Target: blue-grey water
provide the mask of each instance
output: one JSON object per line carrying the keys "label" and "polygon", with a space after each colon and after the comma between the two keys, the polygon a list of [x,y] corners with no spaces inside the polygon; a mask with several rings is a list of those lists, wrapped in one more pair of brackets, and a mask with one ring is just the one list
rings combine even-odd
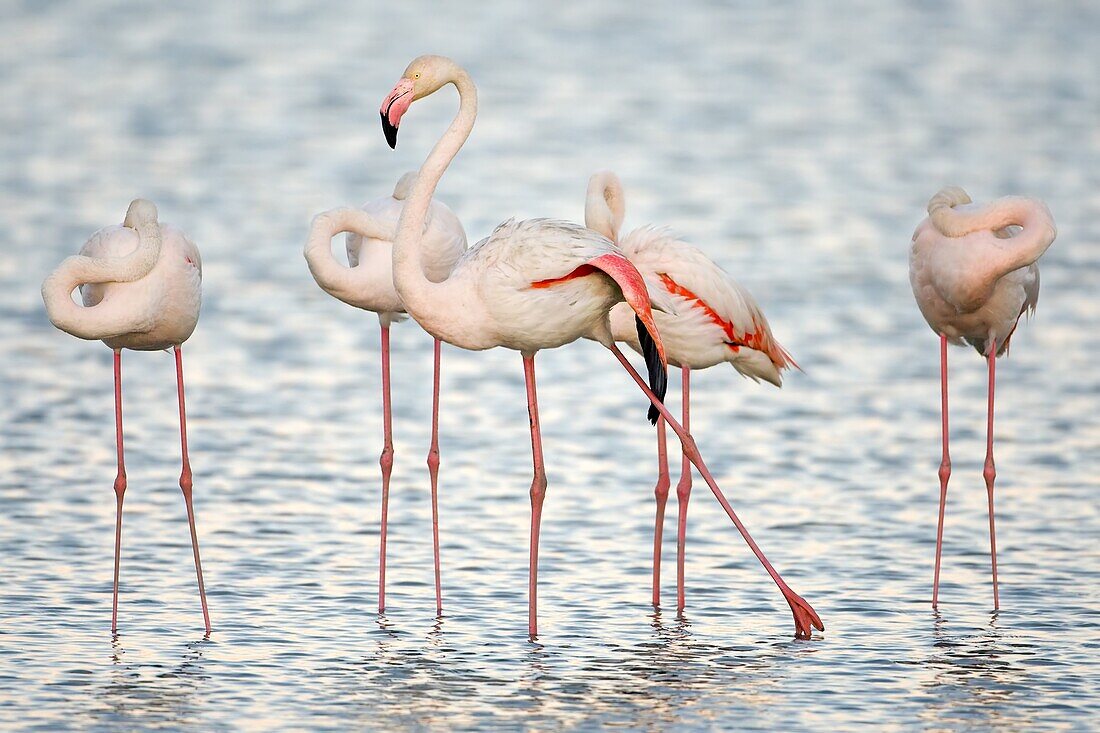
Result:
{"label": "blue-grey water", "polygon": [[[291,2],[239,3],[25,2],[0,5],[0,244],[0,722],[13,729],[506,729],[1087,730],[1100,726],[1100,555],[1097,250],[1100,239],[1100,6],[1089,2],[969,2],[575,3]],[[445,615],[434,618],[427,469],[431,341],[410,322],[393,328],[396,466],[391,505],[389,610],[375,614],[381,425],[377,320],[326,297],[312,282],[300,252],[312,213],[382,195],[426,154],[456,108],[451,90],[416,104],[392,153],[378,130],[377,106],[412,56],[444,52],[466,65],[481,88],[479,124],[438,190],[477,239],[507,216],[580,217],[586,177],[600,167],[618,170],[628,190],[628,225],[666,223],[710,253],[757,295],[779,337],[803,367],[780,391],[718,368],[695,375],[693,426],[715,475],[774,563],[823,616],[827,632],[795,642],[787,606],[700,481],[692,498],[686,615],[648,606],[655,456],[643,402],[607,352],[588,342],[539,355],[540,399],[550,482],[543,525],[540,638],[525,636],[530,458],[520,356],[444,349],[441,498]],[[985,366],[971,350],[951,350],[954,475],[949,496],[940,612],[929,608],[939,458],[938,343],[911,302],[906,247],[928,197],[943,183],[961,183],[978,199],[1019,192],[1046,199],[1061,233],[1043,260],[1041,304],[998,367],[997,489],[1002,611],[992,612],[983,485]],[[114,455],[110,350],[52,329],[37,293],[42,278],[99,226],[119,222],[131,197],[148,196],[203,249],[203,318],[185,350],[197,511],[214,632],[204,639],[182,500],[172,358],[161,352],[124,355],[128,471],[119,636],[110,635]],[[674,595],[674,500],[666,533],[665,599]]]}

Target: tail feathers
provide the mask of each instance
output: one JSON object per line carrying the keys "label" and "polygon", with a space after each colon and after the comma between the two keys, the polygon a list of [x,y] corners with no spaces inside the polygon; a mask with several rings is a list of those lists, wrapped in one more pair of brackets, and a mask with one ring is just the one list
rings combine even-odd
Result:
{"label": "tail feathers", "polygon": [[782,374],[780,370],[766,353],[748,348],[740,348],[738,352],[730,357],[729,362],[739,374],[756,382],[765,381],[777,387],[782,387]]}
{"label": "tail feathers", "polygon": [[[663,403],[667,392],[667,369],[665,364],[662,360],[656,344],[645,325],[639,317],[635,316],[636,326],[642,352],[647,368],[650,388],[659,400]],[[660,416],[657,406],[651,404],[648,413],[648,419],[652,424],[656,424]]]}

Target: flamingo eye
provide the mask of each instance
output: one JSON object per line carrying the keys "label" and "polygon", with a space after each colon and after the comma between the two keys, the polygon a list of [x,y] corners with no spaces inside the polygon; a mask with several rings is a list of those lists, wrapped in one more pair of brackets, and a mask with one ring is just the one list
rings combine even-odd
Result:
{"label": "flamingo eye", "polygon": [[415,73],[414,75],[414,79],[419,79],[421,75],[420,73]]}

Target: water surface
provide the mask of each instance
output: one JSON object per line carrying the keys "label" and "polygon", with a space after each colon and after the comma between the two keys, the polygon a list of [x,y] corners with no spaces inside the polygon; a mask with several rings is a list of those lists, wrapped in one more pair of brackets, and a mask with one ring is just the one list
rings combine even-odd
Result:
{"label": "water surface", "polygon": [[[1096,246],[1100,231],[1100,10],[1090,3],[926,3],[908,10],[879,3],[771,3],[759,9],[704,2],[583,4],[533,11],[524,3],[332,3],[7,3],[0,11],[0,127],[0,355],[0,720],[12,728],[193,729],[503,728],[758,729],[1089,729],[1098,726],[1098,347]],[[477,240],[507,216],[580,217],[586,176],[600,167],[617,169],[628,188],[628,225],[667,223],[720,261],[758,296],[779,338],[804,368],[779,391],[719,368],[695,375],[693,425],[713,472],[776,566],[824,617],[826,633],[795,642],[785,603],[700,481],[691,502],[686,615],[649,607],[654,437],[638,394],[600,346],[582,343],[538,357],[549,482],[542,541],[541,638],[525,638],[529,449],[520,357],[444,349],[441,494],[445,615],[434,618],[426,457],[431,375],[430,340],[411,323],[393,329],[396,467],[391,506],[389,610],[375,614],[381,423],[376,319],[327,298],[312,282],[299,252],[313,212],[378,196],[420,161],[455,109],[449,91],[420,104],[406,119],[398,152],[386,149],[376,106],[411,57],[431,50],[463,61],[480,85],[481,119],[439,190]],[[906,275],[907,242],[928,198],[942,183],[962,183],[978,198],[1021,192],[1046,198],[1059,223],[1060,238],[1043,260],[1041,305],[998,368],[997,457],[1002,612],[992,614],[983,488],[984,366],[972,351],[952,350],[953,464],[939,614],[929,608],[939,455],[937,342],[913,306]],[[203,248],[204,315],[185,351],[196,506],[215,633],[204,639],[180,492],[173,370],[169,354],[124,356],[128,480],[119,637],[109,635],[114,460],[110,352],[50,328],[36,290],[45,274],[141,194]],[[674,501],[667,534],[665,599],[674,598]]]}

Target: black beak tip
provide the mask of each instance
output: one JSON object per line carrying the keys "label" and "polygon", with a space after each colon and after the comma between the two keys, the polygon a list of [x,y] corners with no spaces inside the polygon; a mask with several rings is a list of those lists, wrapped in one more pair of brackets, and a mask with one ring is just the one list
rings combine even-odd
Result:
{"label": "black beak tip", "polygon": [[387,142],[392,149],[396,148],[398,128],[390,123],[385,113],[380,113],[382,128]]}

